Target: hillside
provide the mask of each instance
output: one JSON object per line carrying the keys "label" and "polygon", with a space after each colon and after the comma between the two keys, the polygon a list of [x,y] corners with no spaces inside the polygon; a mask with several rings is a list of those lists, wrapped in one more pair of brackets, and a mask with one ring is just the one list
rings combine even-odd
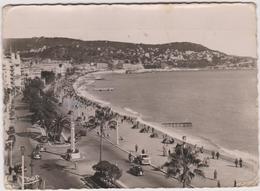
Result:
{"label": "hillside", "polygon": [[245,57],[232,56],[218,51],[208,49],[208,48],[198,44],[187,42],[176,42],[164,44],[158,44],[154,45],[150,44],[138,44],[121,42],[105,41],[87,41],[65,38],[47,38],[41,37],[39,38],[9,39],[5,39],[3,45],[5,54],[9,54],[10,50],[15,51],[20,51],[20,53],[22,58],[54,59],[61,60],[70,60],[74,63],[107,62],[112,64],[115,60],[120,61],[123,63],[129,63],[134,64],[139,63],[143,64],[145,68],[163,68],[167,67],[172,68],[172,67],[181,68],[203,68],[207,67],[216,68],[256,68],[256,59]]}

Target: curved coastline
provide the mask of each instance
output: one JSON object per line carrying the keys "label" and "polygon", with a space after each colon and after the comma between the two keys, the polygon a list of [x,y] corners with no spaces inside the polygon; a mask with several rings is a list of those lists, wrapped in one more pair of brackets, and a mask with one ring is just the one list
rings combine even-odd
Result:
{"label": "curved coastline", "polygon": [[[183,135],[188,137],[187,143],[193,146],[196,145],[204,147],[205,152],[209,153],[213,150],[221,152],[222,156],[224,160],[232,161],[233,162],[235,158],[241,157],[245,159],[245,162],[250,169],[257,170],[258,168],[258,158],[248,153],[243,152],[238,150],[231,150],[215,144],[208,141],[202,139],[204,138],[195,137],[187,134],[181,134],[165,128],[159,124],[154,122],[150,122],[143,120],[141,114],[129,108],[123,108],[117,107],[106,101],[99,99],[93,95],[89,93],[86,89],[81,86],[86,85],[90,85],[96,81],[92,79],[85,79],[91,76],[106,74],[111,73],[117,73],[121,74],[125,72],[120,70],[118,71],[98,71],[86,74],[87,75],[79,76],[77,77],[72,85],[74,90],[77,95],[86,99],[94,103],[103,107],[110,107],[113,112],[117,113],[122,116],[128,116],[133,118],[140,123],[151,127],[158,131],[171,137],[175,139],[180,142],[181,142]],[[173,72],[175,71],[170,71]]]}

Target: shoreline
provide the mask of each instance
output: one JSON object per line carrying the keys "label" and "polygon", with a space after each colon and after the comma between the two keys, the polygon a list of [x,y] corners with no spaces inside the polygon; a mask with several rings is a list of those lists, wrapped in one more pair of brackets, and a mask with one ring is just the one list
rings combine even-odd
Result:
{"label": "shoreline", "polygon": [[[143,120],[141,116],[137,116],[138,112],[135,112],[136,114],[130,111],[129,111],[125,108],[120,108],[112,105],[112,104],[97,98],[93,95],[89,93],[86,89],[82,89],[82,85],[81,81],[83,81],[88,84],[87,80],[83,78],[87,78],[91,75],[92,77],[98,74],[119,73],[123,74],[122,73],[122,71],[98,71],[81,76],[77,76],[72,86],[74,90],[77,95],[86,99],[98,105],[105,107],[110,107],[112,111],[120,115],[121,116],[127,116],[135,119],[136,123],[138,121],[140,124],[152,127],[153,128],[157,131],[163,134],[166,134],[171,137],[175,139],[179,142],[182,142],[182,135],[179,133],[174,132],[174,130],[165,129],[159,124],[152,122],[150,122]],[[232,154],[229,153],[230,149],[227,149],[223,147],[219,146],[221,148],[213,148],[217,146],[212,145],[203,144],[206,140],[205,141],[201,138],[194,137],[189,137],[189,134],[187,144],[188,144],[192,146],[196,145],[203,146],[205,151],[209,154],[210,154],[212,150],[216,151],[220,151],[223,159],[226,160],[233,162],[235,158],[237,158],[239,154],[238,152],[245,153],[242,157],[243,159],[247,161],[248,166],[249,166],[254,169],[258,169],[258,158],[251,154],[248,154],[238,150],[236,151],[232,151]],[[249,155],[252,157],[245,157]],[[240,156],[241,157],[241,153]]]}

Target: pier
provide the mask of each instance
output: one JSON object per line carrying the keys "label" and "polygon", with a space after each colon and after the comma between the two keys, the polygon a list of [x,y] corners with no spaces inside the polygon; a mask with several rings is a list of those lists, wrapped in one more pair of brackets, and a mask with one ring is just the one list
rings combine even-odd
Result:
{"label": "pier", "polygon": [[98,91],[113,91],[115,89],[113,88],[96,88],[93,90]]}
{"label": "pier", "polygon": [[164,125],[166,127],[192,127],[192,123],[190,122],[178,122],[180,123],[172,122],[168,122],[166,123],[162,123],[162,125]]}

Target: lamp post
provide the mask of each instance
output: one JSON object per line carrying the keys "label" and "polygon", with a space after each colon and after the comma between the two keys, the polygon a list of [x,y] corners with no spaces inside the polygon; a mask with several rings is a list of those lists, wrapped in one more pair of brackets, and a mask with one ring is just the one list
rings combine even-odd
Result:
{"label": "lamp post", "polygon": [[116,144],[119,145],[119,122],[117,120],[116,129]]}
{"label": "lamp post", "polygon": [[102,155],[103,143],[103,134],[104,118],[104,112],[101,110],[96,110],[95,115],[98,119],[100,123],[100,153],[99,160],[101,163],[102,159]]}
{"label": "lamp post", "polygon": [[24,156],[25,148],[26,147],[22,146],[20,148],[22,159],[22,190],[24,190]]}
{"label": "lamp post", "polygon": [[12,153],[13,149],[12,151],[13,143],[13,142],[14,141],[10,140],[10,165],[9,163],[10,167],[14,166],[12,164]]}
{"label": "lamp post", "polygon": [[8,155],[9,162],[8,160],[9,163],[9,166],[12,167],[12,150],[13,144],[13,140],[9,140],[5,142],[9,144],[10,144],[10,149]]}
{"label": "lamp post", "polygon": [[70,115],[71,125],[71,151],[74,152],[75,152],[75,125],[73,117],[73,112],[72,110]]}

